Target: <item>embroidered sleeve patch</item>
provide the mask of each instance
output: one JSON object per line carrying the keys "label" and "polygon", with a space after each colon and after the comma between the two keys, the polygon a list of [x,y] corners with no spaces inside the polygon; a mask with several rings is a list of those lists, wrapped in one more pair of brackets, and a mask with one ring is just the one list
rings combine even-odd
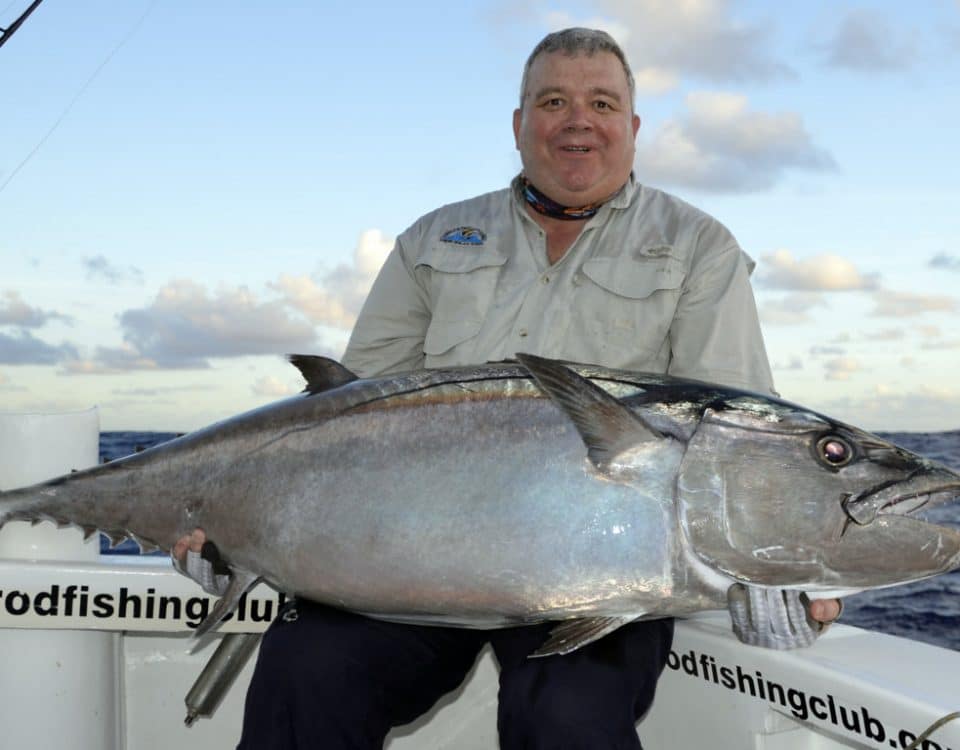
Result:
{"label": "embroidered sleeve patch", "polygon": [[480,229],[472,227],[459,227],[446,231],[440,238],[442,242],[465,245],[473,245],[478,246],[484,244],[487,235]]}

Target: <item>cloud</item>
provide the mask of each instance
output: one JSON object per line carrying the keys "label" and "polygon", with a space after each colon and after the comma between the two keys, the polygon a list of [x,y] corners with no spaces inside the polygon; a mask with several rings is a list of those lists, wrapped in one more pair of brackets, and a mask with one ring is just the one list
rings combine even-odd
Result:
{"label": "cloud", "polygon": [[0,333],[0,364],[17,365],[52,365],[64,360],[77,357],[76,348],[66,343],[59,346],[53,346],[35,337],[27,331],[22,331],[12,336]]}
{"label": "cloud", "polygon": [[103,254],[92,257],[84,257],[81,262],[86,272],[88,280],[100,279],[112,284],[117,284],[128,282],[139,284],[143,284],[143,274],[141,270],[133,266],[122,268],[112,264]]}
{"label": "cloud", "polygon": [[292,318],[281,300],[261,302],[247,287],[221,288],[211,295],[204,286],[188,280],[174,280],[161,288],[151,306],[128,310],[119,315],[125,344],[120,347],[99,347],[93,360],[76,360],[66,365],[66,372],[95,374],[128,370],[202,368],[208,367],[208,359],[214,357],[232,357],[311,350],[317,338],[313,326],[303,320]]}
{"label": "cloud", "polygon": [[955,312],[959,309],[957,300],[953,297],[934,295],[926,295],[904,292],[897,292],[889,290],[879,290],[874,293],[873,298],[875,306],[870,315],[878,317],[906,317],[919,315],[929,312]]}
{"label": "cloud", "polygon": [[940,253],[929,261],[928,266],[936,269],[960,272],[960,257],[948,255],[944,253]]}
{"label": "cloud", "polygon": [[843,355],[847,352],[845,348],[836,346],[826,346],[818,345],[810,348],[809,353],[812,356],[826,356]]}
{"label": "cloud", "polygon": [[771,366],[773,370],[782,371],[795,371],[804,369],[804,360],[800,357],[795,356],[790,358],[789,362],[786,363],[780,362],[773,363]]}
{"label": "cloud", "polygon": [[857,359],[849,357],[838,357],[824,362],[826,379],[843,381],[847,380],[854,374],[863,369],[860,363]]}
{"label": "cloud", "polygon": [[732,18],[728,0],[694,0],[686,2],[673,2],[669,0],[596,0],[595,5],[602,14],[601,18],[579,19],[565,13],[549,13],[544,17],[551,31],[570,26],[587,26],[607,30],[624,48],[636,76],[639,92],[660,93],[676,86],[684,76],[721,84],[791,78],[794,72],[770,53],[774,29],[756,24],[744,24]]}
{"label": "cloud", "polygon": [[836,165],[830,154],[814,145],[799,115],[791,112],[767,113],[750,110],[746,96],[717,92],[694,92],[685,97],[686,113],[661,125],[648,142],[641,138],[637,152],[636,167],[641,180],[655,184],[676,185],[710,191],[748,192],[767,189],[776,184],[788,169],[820,171],[836,169]]}
{"label": "cloud", "polygon": [[292,387],[288,384],[284,383],[277,378],[272,376],[265,376],[257,380],[252,387],[253,395],[274,398],[278,398],[292,395],[299,390]]}
{"label": "cloud", "polygon": [[870,332],[864,334],[864,338],[869,341],[895,341],[904,339],[906,335],[904,329],[886,329],[878,331]]}
{"label": "cloud", "polygon": [[876,274],[861,274],[851,262],[837,255],[825,254],[801,260],[795,259],[788,250],[780,250],[762,257],[761,271],[757,278],[758,285],[768,288],[801,291],[840,291],[869,290],[877,288],[878,278]]}
{"label": "cloud", "polygon": [[349,331],[353,326],[375,278],[395,242],[378,230],[372,229],[362,233],[354,253],[354,261],[352,266],[341,264],[316,279],[312,277],[284,275],[269,285],[283,296],[285,302],[313,323],[321,324]]}
{"label": "cloud", "polygon": [[827,306],[826,300],[821,294],[813,293],[794,293],[778,299],[765,301],[760,308],[760,317],[765,325],[799,325],[810,322],[812,319],[808,312],[815,307]]}
{"label": "cloud", "polygon": [[46,311],[28,305],[16,290],[5,290],[0,297],[0,325],[9,325],[24,328],[38,328],[53,320],[72,321],[69,316],[54,312]]}
{"label": "cloud", "polygon": [[955,389],[932,388],[921,385],[909,391],[889,386],[874,389],[873,393],[865,392],[857,397],[846,397],[826,402],[822,406],[824,411],[844,418],[867,429],[882,430],[922,430],[931,431],[956,429],[955,416],[960,408],[960,393]]}
{"label": "cloud", "polygon": [[887,72],[907,69],[914,61],[916,54],[916,46],[913,40],[896,31],[881,14],[864,9],[855,9],[848,12],[826,42],[815,46],[822,52],[825,63],[830,66],[868,73]]}
{"label": "cloud", "polygon": [[925,350],[947,350],[960,349],[960,339],[954,339],[950,340],[926,341],[920,344],[920,349]]}

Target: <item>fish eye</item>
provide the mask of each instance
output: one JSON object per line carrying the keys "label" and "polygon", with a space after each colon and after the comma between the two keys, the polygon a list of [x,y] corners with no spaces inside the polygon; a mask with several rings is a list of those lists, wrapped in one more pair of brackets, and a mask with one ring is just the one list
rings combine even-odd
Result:
{"label": "fish eye", "polygon": [[816,454],[819,460],[825,463],[832,468],[839,468],[848,464],[853,459],[854,453],[852,446],[845,440],[835,435],[829,435],[820,438],[816,445]]}

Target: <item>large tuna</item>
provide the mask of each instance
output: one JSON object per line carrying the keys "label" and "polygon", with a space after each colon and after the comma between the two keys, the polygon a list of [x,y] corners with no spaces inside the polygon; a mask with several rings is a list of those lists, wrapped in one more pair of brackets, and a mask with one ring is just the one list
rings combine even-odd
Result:
{"label": "large tuna", "polygon": [[231,586],[201,629],[213,627],[259,578],[284,591],[386,619],[485,628],[549,620],[567,621],[546,651],[567,651],[633,619],[726,608],[731,585],[795,588],[821,595],[908,582],[960,567],[960,531],[914,519],[917,509],[960,496],[960,475],[872,435],[787,402],[720,386],[518,355],[521,363],[422,371],[361,381],[330,359],[292,357],[309,382],[305,393],[221,422],[140,454],[0,496],[0,521],[49,519],[166,549],[195,527],[202,527],[232,571]]}

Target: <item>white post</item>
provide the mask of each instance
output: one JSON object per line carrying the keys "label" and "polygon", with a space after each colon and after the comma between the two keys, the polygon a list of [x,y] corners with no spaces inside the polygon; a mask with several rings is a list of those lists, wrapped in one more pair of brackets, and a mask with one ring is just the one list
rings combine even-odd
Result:
{"label": "white post", "polygon": [[[0,731],[4,748],[70,748],[74,750],[121,750],[122,688],[119,669],[119,634],[89,631],[8,629],[0,631]],[[60,415],[0,414],[0,491],[25,486],[98,463],[99,416],[95,408],[87,411]],[[27,560],[56,560],[89,561],[99,558],[99,542],[96,537],[86,542],[78,529],[58,529],[46,522],[32,528],[27,523],[13,522],[0,529],[0,557]],[[11,601],[20,607],[22,596],[10,598],[11,591],[0,592],[0,607]]]}

